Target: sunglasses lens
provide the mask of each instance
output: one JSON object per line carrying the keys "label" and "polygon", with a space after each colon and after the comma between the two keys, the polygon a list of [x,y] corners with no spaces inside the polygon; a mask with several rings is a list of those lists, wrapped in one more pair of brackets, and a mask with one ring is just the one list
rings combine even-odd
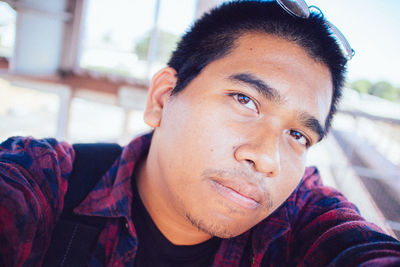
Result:
{"label": "sunglasses lens", "polygon": [[310,12],[308,6],[305,1],[299,0],[296,1],[292,0],[277,0],[278,4],[283,8],[289,13],[295,16],[303,18],[307,18],[310,16]]}

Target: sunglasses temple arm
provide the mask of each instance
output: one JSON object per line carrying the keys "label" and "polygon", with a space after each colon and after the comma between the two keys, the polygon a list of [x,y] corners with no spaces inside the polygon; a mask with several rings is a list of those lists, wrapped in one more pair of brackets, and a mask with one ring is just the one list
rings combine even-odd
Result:
{"label": "sunglasses temple arm", "polygon": [[326,23],[327,25],[336,37],[337,38],[339,39],[340,43],[343,47],[345,50],[347,55],[346,56],[349,61],[353,56],[354,56],[355,52],[351,47],[348,41],[347,40],[337,27],[327,20],[326,19]]}

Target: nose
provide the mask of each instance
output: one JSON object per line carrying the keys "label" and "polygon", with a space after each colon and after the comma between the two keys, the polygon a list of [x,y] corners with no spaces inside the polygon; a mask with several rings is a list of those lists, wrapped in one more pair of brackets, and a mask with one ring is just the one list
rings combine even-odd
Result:
{"label": "nose", "polygon": [[266,138],[260,138],[261,140],[257,141],[253,141],[247,142],[243,144],[236,148],[234,152],[236,161],[243,162],[246,164],[250,164],[256,171],[264,174],[268,177],[274,177],[279,175],[281,167],[280,158],[280,153],[279,149],[280,143],[278,136],[277,138],[268,137]]}

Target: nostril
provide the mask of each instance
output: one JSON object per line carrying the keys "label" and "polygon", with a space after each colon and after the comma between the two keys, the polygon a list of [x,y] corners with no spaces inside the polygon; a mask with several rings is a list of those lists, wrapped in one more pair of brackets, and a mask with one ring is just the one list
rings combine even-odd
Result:
{"label": "nostril", "polygon": [[252,166],[256,165],[254,164],[256,163],[252,160],[248,159],[246,159],[246,163],[247,162]]}

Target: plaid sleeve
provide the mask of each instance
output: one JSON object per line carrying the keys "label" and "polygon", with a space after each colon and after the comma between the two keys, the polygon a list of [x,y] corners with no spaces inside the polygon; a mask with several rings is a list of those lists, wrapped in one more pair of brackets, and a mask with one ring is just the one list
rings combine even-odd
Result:
{"label": "plaid sleeve", "polygon": [[67,187],[67,179],[72,169],[72,164],[74,156],[74,151],[70,145],[58,142],[54,139],[48,139],[36,140],[32,138],[13,137],[0,144],[0,266],[38,266],[42,260],[50,240],[53,227],[61,212],[63,205],[63,200]]}
{"label": "plaid sleeve", "polygon": [[400,266],[400,242],[384,233],[380,228],[375,225],[364,220],[354,205],[335,189],[323,186],[317,170],[313,168],[304,179],[302,185],[296,193],[292,209],[297,211],[292,216],[293,234],[292,238],[295,264],[301,266],[396,266]]}

